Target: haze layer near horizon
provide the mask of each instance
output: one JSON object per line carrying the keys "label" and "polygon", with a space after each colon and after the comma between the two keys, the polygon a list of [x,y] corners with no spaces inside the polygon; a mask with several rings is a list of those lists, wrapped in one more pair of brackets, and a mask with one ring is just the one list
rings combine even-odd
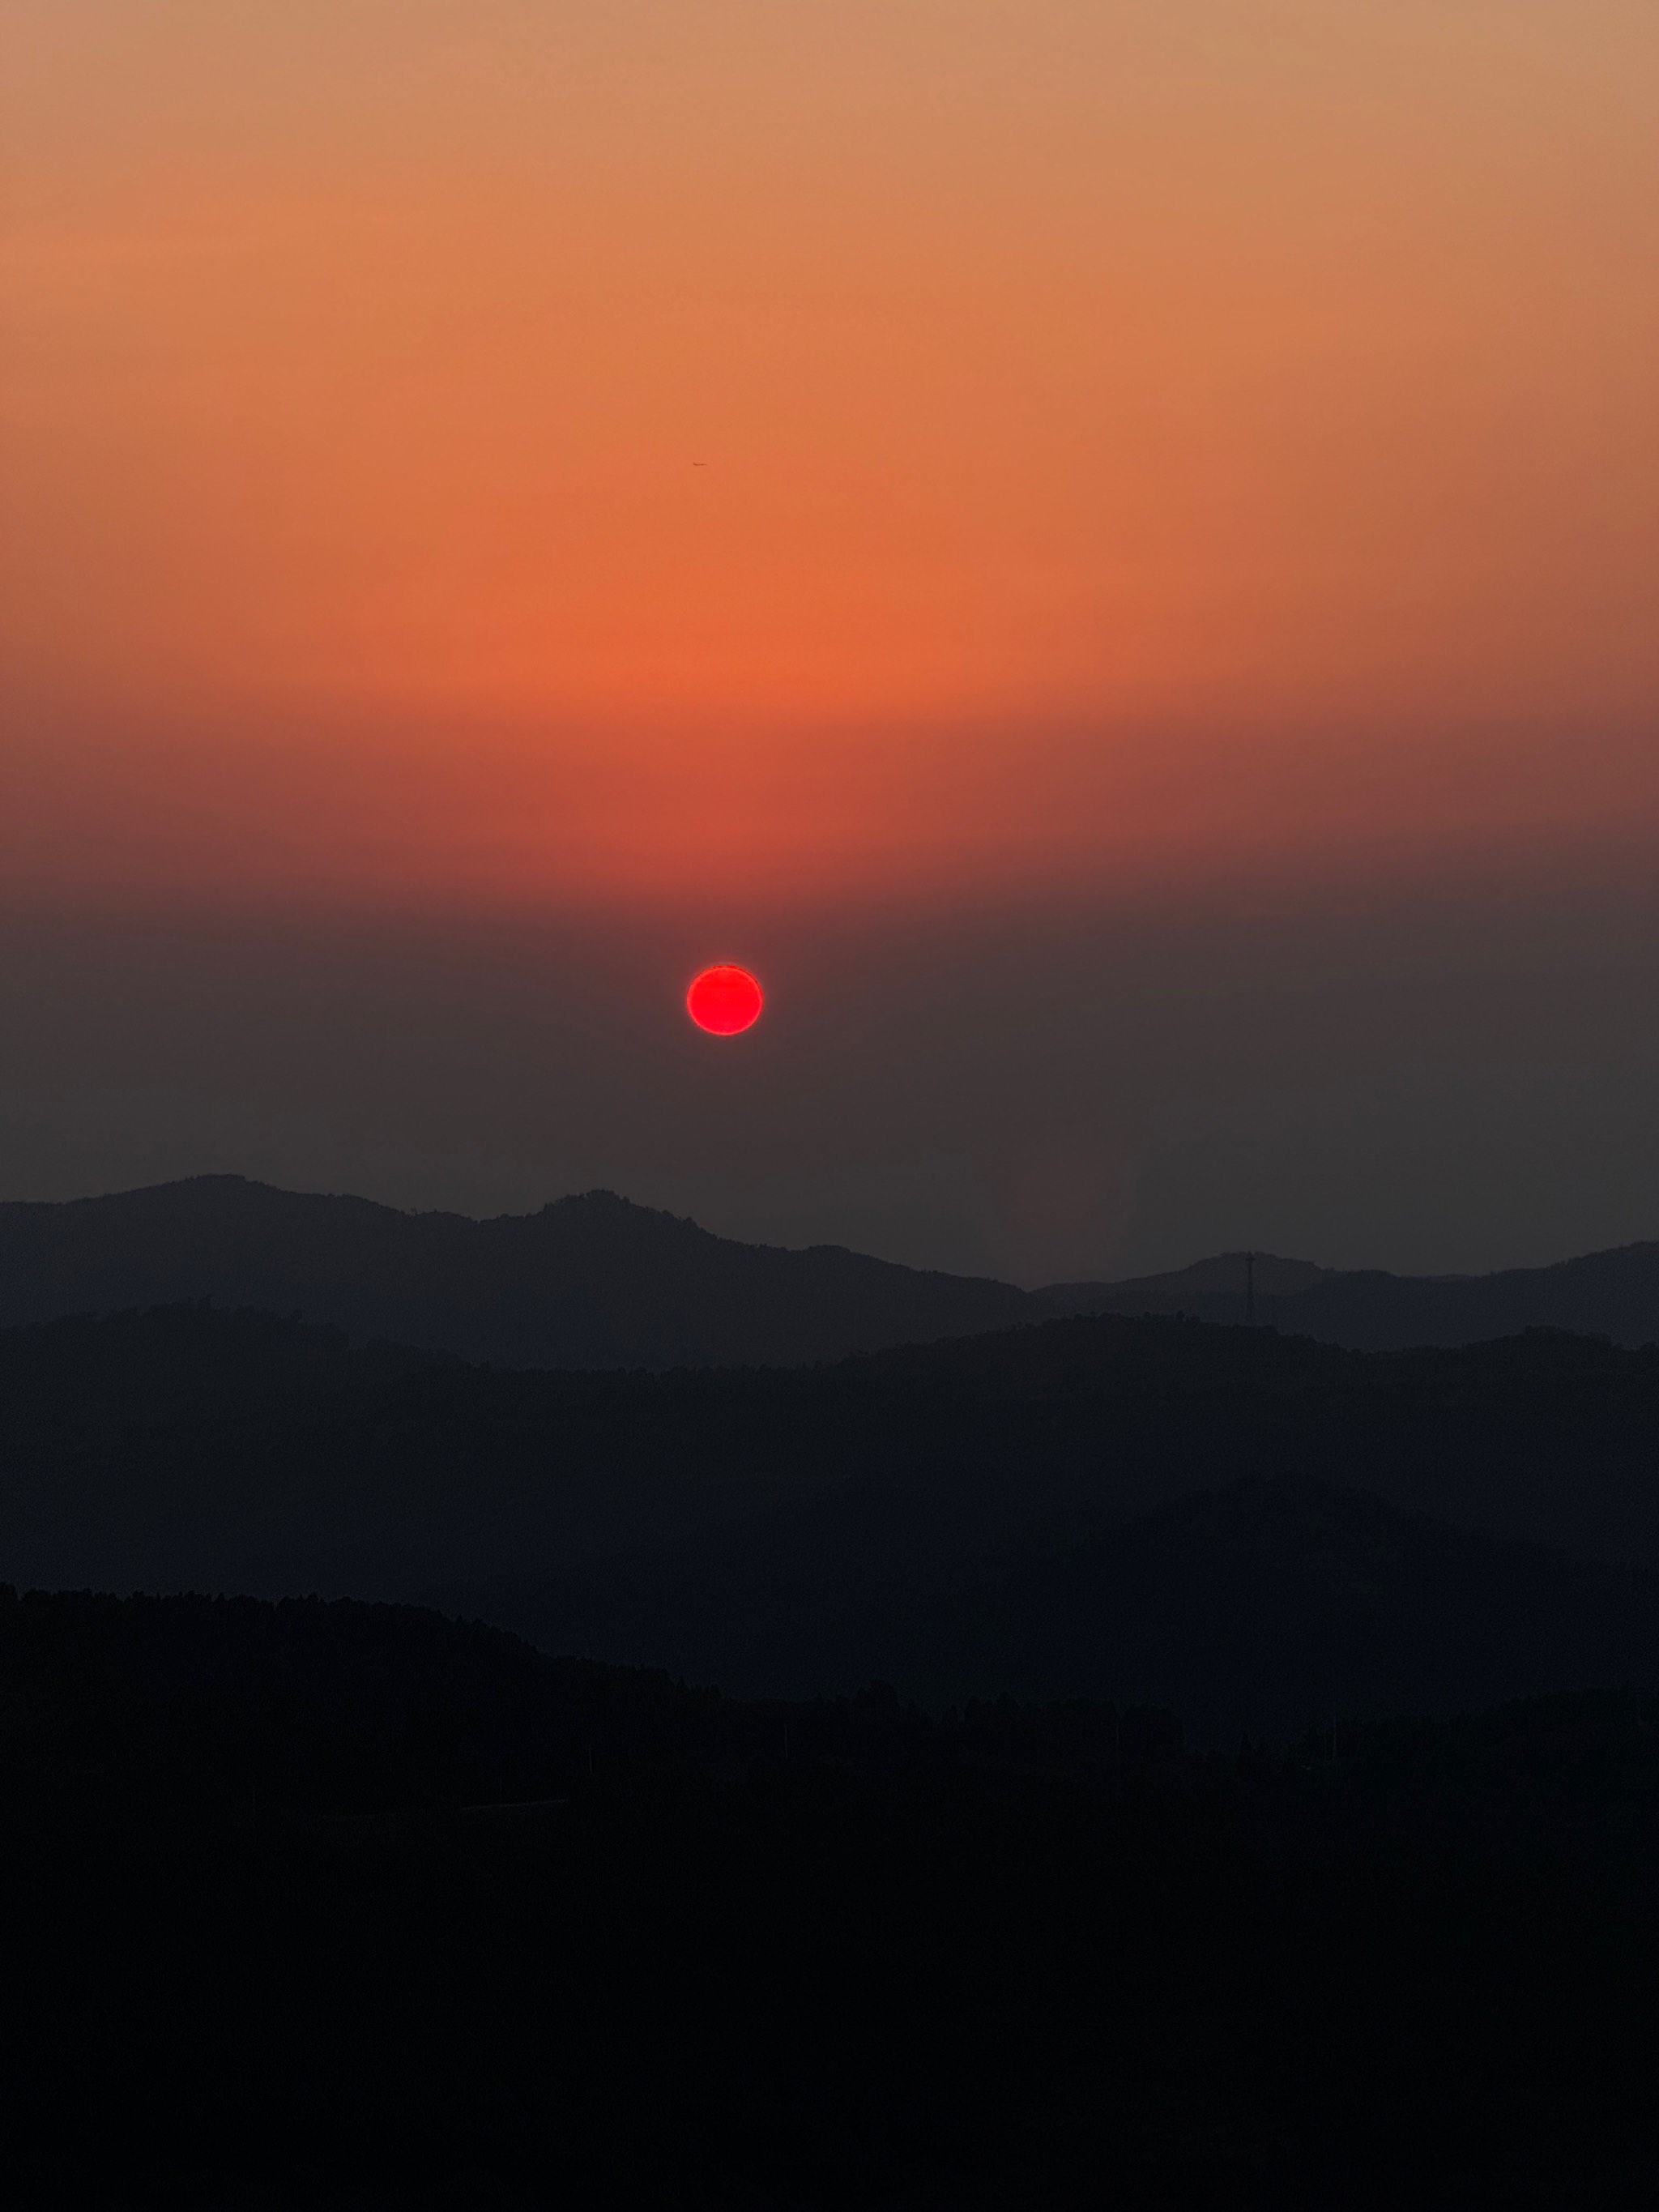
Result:
{"label": "haze layer near horizon", "polygon": [[[1659,904],[1650,892],[1528,884],[1481,893],[1115,911],[763,914],[711,908],[637,920],[0,915],[0,1197],[64,1198],[213,1170],[475,1213],[529,1210],[566,1192],[601,1185],[757,1241],[842,1243],[906,1262],[1037,1281],[1156,1272],[1215,1251],[1255,1248],[1336,1264],[1422,1273],[1540,1263],[1659,1233]],[[764,951],[768,1013],[739,1040],[705,1038],[678,1005],[684,970],[738,936]]]}

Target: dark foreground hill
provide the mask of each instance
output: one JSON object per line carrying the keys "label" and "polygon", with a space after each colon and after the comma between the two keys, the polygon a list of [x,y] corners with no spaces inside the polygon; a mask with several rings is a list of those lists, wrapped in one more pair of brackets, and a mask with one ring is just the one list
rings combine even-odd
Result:
{"label": "dark foreground hill", "polygon": [[642,1674],[572,1665],[405,1608],[0,1595],[0,1934],[7,1969],[0,2051],[6,2202],[25,2212],[418,2212],[463,2205],[491,2212],[817,2212],[1389,2211],[1585,2212],[1650,2203],[1659,2179],[1653,1978],[1659,1964],[1659,1705],[1619,1692],[1513,1706],[1463,1723],[1342,1730],[1285,1754],[1194,1759],[1165,1717],[1103,1706],[982,1706],[931,1721],[878,1689],[833,1704],[736,1705]]}
{"label": "dark foreground hill", "polygon": [[1604,1337],[1632,1347],[1659,1341],[1659,1243],[1644,1242],[1547,1266],[1475,1275],[1410,1278],[1377,1270],[1338,1272],[1269,1255],[1224,1254],[1172,1273],[1120,1282],[1067,1284],[1033,1294],[1036,1306],[1047,1313],[1185,1314],[1233,1325],[1250,1318],[1318,1340],[1365,1350],[1464,1345],[1540,1327]]}
{"label": "dark foreground hill", "polygon": [[919,1272],[828,1245],[799,1251],[740,1243],[601,1191],[556,1201],[535,1214],[480,1221],[444,1212],[409,1213],[353,1197],[289,1193],[232,1176],[215,1176],[67,1204],[0,1204],[0,1327],[77,1314],[208,1299],[228,1308],[255,1307],[496,1365],[588,1369],[814,1363],[886,1345],[993,1329],[1026,1316],[1023,1293],[994,1281]]}
{"label": "dark foreground hill", "polygon": [[42,1585],[395,1596],[426,1592],[562,1649],[661,1662],[731,1688],[836,1691],[878,1672],[936,1703],[973,1692],[1158,1697],[1218,1731],[1292,1728],[1319,1712],[1434,1711],[1552,1686],[1659,1678],[1651,1630],[1659,1549],[1659,1355],[1547,1333],[1453,1351],[1367,1356],[1259,1331],[1103,1316],[888,1352],[821,1370],[578,1375],[477,1370],[261,1316],[184,1308],[0,1333],[0,1576]]}

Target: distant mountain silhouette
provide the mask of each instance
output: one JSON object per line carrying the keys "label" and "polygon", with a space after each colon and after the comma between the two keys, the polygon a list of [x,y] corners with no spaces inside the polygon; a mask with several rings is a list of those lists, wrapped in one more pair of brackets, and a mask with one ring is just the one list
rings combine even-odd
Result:
{"label": "distant mountain silhouette", "polygon": [[234,1176],[215,1176],[70,1203],[0,1204],[0,1326],[189,1300],[258,1308],[498,1365],[590,1369],[811,1363],[890,1344],[994,1329],[1026,1316],[1024,1294],[994,1281],[916,1271],[829,1245],[794,1251],[721,1239],[689,1221],[598,1191],[556,1201],[535,1214],[477,1221],[452,1213],[409,1213],[354,1197],[288,1193]]}
{"label": "distant mountain silhouette", "polygon": [[350,1196],[289,1193],[233,1176],[213,1176],[70,1203],[0,1203],[0,1326],[191,1301],[293,1314],[365,1340],[385,1340],[505,1367],[589,1369],[805,1364],[1074,1314],[1185,1314],[1231,1325],[1247,1319],[1360,1350],[1468,1343],[1542,1326],[1601,1335],[1630,1346],[1659,1340],[1659,1244],[1639,1244],[1546,1267],[1471,1277],[1418,1278],[1332,1270],[1269,1255],[1253,1255],[1254,1297],[1247,1297],[1246,1255],[1224,1254],[1170,1274],[1024,1291],[1005,1282],[908,1268],[831,1245],[793,1249],[742,1243],[601,1190],[561,1200],[532,1214],[480,1220],[444,1212],[410,1213]]}
{"label": "distant mountain silhouette", "polygon": [[1272,1310],[1314,1289],[1336,1273],[1314,1264],[1269,1254],[1238,1251],[1216,1255],[1176,1271],[1118,1280],[1069,1282],[1047,1286],[1030,1294],[1039,1310],[1057,1315],[1114,1311],[1131,1315],[1182,1313],[1228,1324],[1267,1321]]}
{"label": "distant mountain silhouette", "polygon": [[1060,1284],[1032,1294],[1035,1306],[1044,1313],[1185,1314],[1231,1324],[1253,1318],[1291,1333],[1367,1351],[1468,1344],[1541,1327],[1607,1337],[1617,1344],[1637,1346],[1659,1341],[1659,1243],[1641,1243],[1542,1267],[1474,1275],[1409,1277],[1377,1271],[1336,1271],[1267,1254],[1226,1253],[1171,1273],[1115,1282]]}

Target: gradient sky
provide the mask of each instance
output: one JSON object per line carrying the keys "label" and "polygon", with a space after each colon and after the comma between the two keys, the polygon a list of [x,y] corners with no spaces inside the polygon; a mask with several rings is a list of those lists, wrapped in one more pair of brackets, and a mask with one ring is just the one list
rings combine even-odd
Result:
{"label": "gradient sky", "polygon": [[[901,1255],[1035,1274],[1175,1261],[1231,1240],[1396,1265],[1474,1266],[1656,1232],[1653,857],[1659,834],[1659,13],[1648,0],[6,0],[0,545],[0,1195],[58,1194],[207,1164],[482,1209],[600,1179],[750,1233],[841,1235]],[[768,1024],[716,1069],[670,1029],[687,974],[711,957],[747,958],[774,988]]]}

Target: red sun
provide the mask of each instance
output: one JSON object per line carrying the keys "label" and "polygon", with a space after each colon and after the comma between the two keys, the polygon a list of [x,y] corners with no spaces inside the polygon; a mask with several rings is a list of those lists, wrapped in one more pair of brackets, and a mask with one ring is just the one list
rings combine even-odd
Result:
{"label": "red sun", "polygon": [[705,1031],[720,1036],[733,1035],[750,1028],[760,1016],[763,1002],[762,991],[754,976],[740,965],[724,963],[707,968],[694,979],[686,994],[686,1006],[692,1020]]}

